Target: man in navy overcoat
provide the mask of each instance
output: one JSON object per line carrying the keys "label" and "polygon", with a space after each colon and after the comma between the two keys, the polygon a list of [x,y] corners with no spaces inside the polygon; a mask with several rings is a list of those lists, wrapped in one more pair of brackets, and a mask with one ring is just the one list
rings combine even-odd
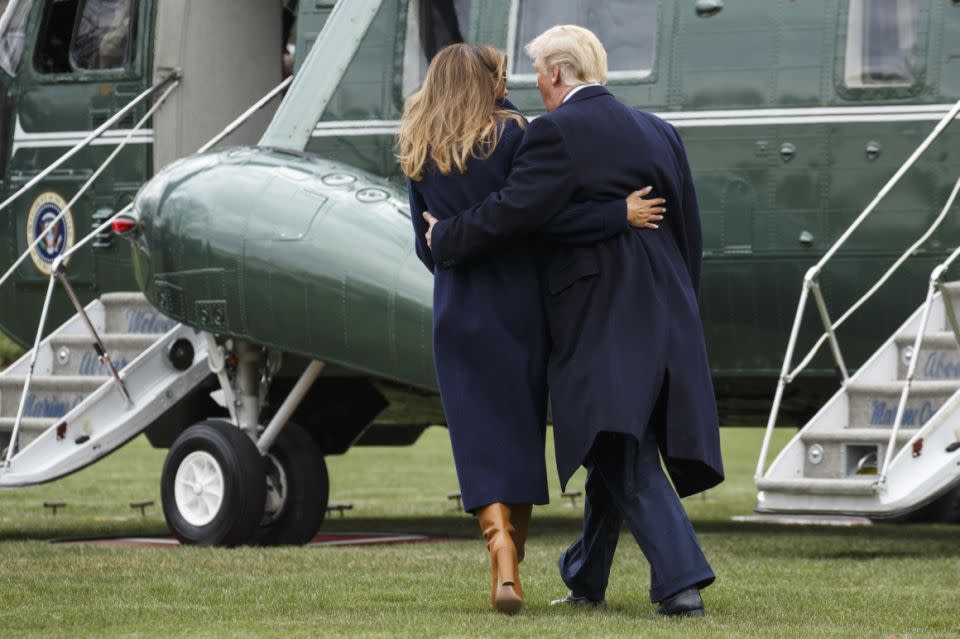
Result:
{"label": "man in navy overcoat", "polygon": [[[653,194],[667,199],[667,213],[658,230],[629,229],[624,216],[610,216],[606,224],[621,224],[623,232],[593,245],[560,244],[544,238],[541,245],[543,287],[551,342],[549,370],[558,469],[563,486],[582,463],[588,470],[583,534],[560,558],[561,575],[571,594],[554,603],[602,605],[621,525],[624,519],[651,565],[650,596],[663,615],[703,615],[699,590],[715,580],[679,499],[714,486],[723,480],[717,412],[698,307],[702,246],[698,204],[683,145],[674,127],[657,117],[623,105],[603,85],[607,76],[606,54],[595,34],[576,26],[558,26],[547,31],[528,45],[548,113],[529,124],[505,188],[456,217],[430,222],[431,251],[438,268],[448,269],[509,244],[519,236],[534,233],[571,202],[617,200],[643,185],[653,185]],[[660,467],[660,454],[673,481],[674,491]]]}

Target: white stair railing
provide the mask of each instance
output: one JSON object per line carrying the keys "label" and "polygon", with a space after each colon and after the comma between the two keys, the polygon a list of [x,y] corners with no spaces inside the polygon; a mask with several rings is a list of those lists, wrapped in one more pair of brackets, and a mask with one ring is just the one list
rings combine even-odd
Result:
{"label": "white stair railing", "polygon": [[171,73],[137,96],[85,138],[31,179],[16,192],[0,204],[0,213],[22,195],[28,191],[58,168],[96,140],[116,124],[141,103],[158,92],[170,83],[179,81],[179,74]]}
{"label": "white stair railing", "polygon": [[[45,329],[50,304],[57,277],[62,278],[67,287],[64,265],[70,254],[70,250],[54,260],[50,276],[26,376],[4,463],[5,468],[9,467],[10,463],[17,451],[23,415],[35,369],[39,349]],[[143,126],[177,86],[180,81],[174,79],[168,88],[108,157],[79,189],[77,193],[58,215],[52,223],[55,224],[66,215],[101,174],[114,160],[131,139],[135,132]],[[44,238],[41,233],[26,249],[0,280],[0,287],[8,280],[19,266]],[[90,144],[97,137],[92,134],[88,138],[62,156],[52,166],[58,166],[64,162],[81,149]],[[143,99],[153,93],[152,89],[144,93],[107,121],[109,123],[119,121],[123,114],[131,109]],[[27,184],[32,185],[50,173],[52,169],[48,167]],[[166,86],[174,76],[170,76],[154,85],[154,90]],[[21,189],[4,204],[0,205],[0,209],[14,200],[25,189]],[[101,341],[94,331],[93,336],[99,345]],[[106,131],[104,126],[93,133]],[[123,389],[128,401],[129,397]],[[96,231],[90,235],[96,235]]]}
{"label": "white stair railing", "polygon": [[[44,331],[55,283],[59,279],[76,305],[80,304],[73,296],[66,275],[66,263],[73,254],[111,226],[114,220],[132,209],[132,203],[114,214],[55,260],[51,272],[21,397],[3,468],[8,469],[17,451],[25,404],[34,373],[37,356]],[[35,177],[26,186],[0,206],[0,211],[30,186],[38,182],[117,122],[137,104],[170,82],[174,82],[163,94],[134,128],[118,145],[107,159],[82,186],[78,193],[61,212],[57,220],[61,219],[115,158],[131,138],[135,131],[143,126],[179,84],[179,76],[169,76],[144,93],[111,118],[102,126]],[[201,147],[196,153],[205,152],[220,142],[268,104],[290,84],[292,78],[287,78]],[[0,280],[1,286],[38,244],[42,238],[38,238],[18,259]],[[121,377],[114,369],[114,380],[127,402],[131,401]],[[95,342],[102,348],[102,342],[90,322],[86,320],[85,324]]]}
{"label": "white stair railing", "polygon": [[[849,378],[836,335],[836,330],[880,289],[910,256],[927,241],[944,220],[949,210],[949,204],[940,214],[917,241],[912,244],[877,281],[870,289],[838,318],[836,322],[831,322],[819,285],[819,276],[827,264],[907,172],[943,132],[960,114],[960,100],[954,105],[853,222],[834,243],[817,263],[808,270],[804,277],[800,296],[762,444],[755,473],[755,480],[761,479],[764,473],[770,446],[785,388],[809,365],[825,341],[829,341],[834,359],[843,377],[843,386],[847,384]],[[795,348],[809,296],[812,291],[825,330],[797,367],[791,370]]]}
{"label": "white stair railing", "polygon": [[[99,177],[112,163],[133,137],[149,120],[155,112],[165,101],[170,94],[179,85],[179,81],[174,81],[147,112],[118,144],[104,162],[100,165],[86,182],[82,184],[74,196],[57,216],[50,223],[51,227],[55,225],[66,216],[80,199],[92,186]],[[43,233],[39,235],[14,262],[0,279],[0,287],[11,277],[16,270],[29,256],[34,249],[44,241]]]}
{"label": "white stair railing", "polygon": [[[960,256],[960,248],[956,248],[946,260],[933,269],[930,276],[927,294],[923,308],[918,332],[915,338],[904,385],[902,390],[884,459],[879,475],[878,486],[885,484],[890,463],[893,457],[896,439],[900,429],[920,354],[923,340],[926,333],[930,314],[936,291],[940,290],[945,309],[950,309],[947,313],[955,339],[960,347],[960,335],[951,303],[942,287],[942,280],[945,273]],[[958,179],[944,207],[942,215],[952,207],[960,191],[960,179]],[[918,432],[905,446],[909,446],[919,434]]]}

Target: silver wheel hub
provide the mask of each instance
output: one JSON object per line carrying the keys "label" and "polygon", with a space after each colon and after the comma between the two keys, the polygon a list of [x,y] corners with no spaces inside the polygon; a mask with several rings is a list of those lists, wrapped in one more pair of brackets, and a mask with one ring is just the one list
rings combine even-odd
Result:
{"label": "silver wheel hub", "polygon": [[288,494],[286,474],[281,463],[273,455],[267,454],[265,460],[267,468],[266,477],[266,499],[264,515],[260,525],[268,525],[274,522],[283,513]]}
{"label": "silver wheel hub", "polygon": [[180,463],[174,481],[174,496],[177,509],[186,522],[193,526],[201,527],[211,523],[220,511],[223,504],[225,481],[219,462],[209,453],[202,451],[196,451],[187,455]]}

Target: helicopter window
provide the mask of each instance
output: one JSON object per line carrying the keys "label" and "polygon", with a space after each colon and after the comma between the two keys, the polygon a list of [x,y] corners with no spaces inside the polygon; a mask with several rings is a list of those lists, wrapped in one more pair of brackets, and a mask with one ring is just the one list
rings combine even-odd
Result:
{"label": "helicopter window", "polygon": [[89,0],[85,3],[80,19],[73,45],[73,60],[78,69],[121,69],[129,58],[130,27],[133,11],[132,0]]}
{"label": "helicopter window", "polygon": [[918,24],[919,20],[919,0],[851,0],[849,7],[845,73],[845,84],[851,87],[889,86],[894,85],[908,86],[914,83],[916,77]]}
{"label": "helicopter window", "polygon": [[592,30],[602,42],[607,53],[610,79],[648,77],[653,69],[658,23],[658,0],[597,0],[589,3],[578,0],[513,0],[510,25],[510,75],[528,79],[536,76],[533,64],[523,47],[547,29],[557,24],[576,24]]}
{"label": "helicopter window", "polygon": [[19,66],[24,47],[26,28],[33,4],[33,0],[21,0],[7,6],[0,21],[0,66],[11,76],[15,76]]}
{"label": "helicopter window", "polygon": [[447,45],[466,41],[469,32],[471,0],[409,0],[408,9],[403,81],[404,85],[403,96],[411,95],[420,85],[425,75],[428,64],[440,49]]}
{"label": "helicopter window", "polygon": [[40,32],[36,43],[35,60],[36,69],[41,73],[68,73],[72,70],[69,58],[69,45],[73,32],[74,23],[77,12],[78,0],[54,0],[49,2],[46,8]]}

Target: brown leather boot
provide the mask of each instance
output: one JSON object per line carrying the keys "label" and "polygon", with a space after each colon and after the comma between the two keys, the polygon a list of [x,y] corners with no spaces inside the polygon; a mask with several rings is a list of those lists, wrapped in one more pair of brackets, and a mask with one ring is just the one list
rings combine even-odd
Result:
{"label": "brown leather boot", "polygon": [[512,535],[517,550],[518,562],[522,562],[525,557],[525,544],[528,534],[532,513],[532,504],[513,504],[509,506],[510,510],[510,518],[514,531]]}
{"label": "brown leather boot", "polygon": [[513,537],[515,531],[511,521],[511,507],[501,503],[494,503],[477,510],[477,516],[490,553],[492,583],[491,590],[491,605],[494,610],[506,614],[515,614],[521,609],[523,602],[520,584],[517,550]]}
{"label": "brown leather boot", "polygon": [[[514,504],[510,506],[510,518],[513,529],[512,537],[517,551],[518,562],[522,562],[525,557],[525,544],[528,534],[532,513],[532,504]],[[524,592],[518,576],[518,580],[514,587],[522,599],[524,598]]]}

